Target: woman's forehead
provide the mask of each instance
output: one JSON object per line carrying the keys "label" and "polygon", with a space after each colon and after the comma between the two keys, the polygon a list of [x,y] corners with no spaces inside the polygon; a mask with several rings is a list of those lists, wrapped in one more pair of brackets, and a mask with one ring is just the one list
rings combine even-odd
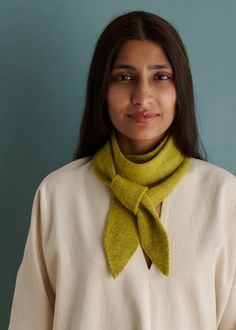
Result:
{"label": "woman's forehead", "polygon": [[136,64],[145,64],[149,70],[163,69],[171,69],[172,67],[168,60],[168,59],[164,51],[157,43],[147,40],[140,41],[138,40],[129,40],[124,43],[116,57],[113,68],[120,68],[135,69]]}

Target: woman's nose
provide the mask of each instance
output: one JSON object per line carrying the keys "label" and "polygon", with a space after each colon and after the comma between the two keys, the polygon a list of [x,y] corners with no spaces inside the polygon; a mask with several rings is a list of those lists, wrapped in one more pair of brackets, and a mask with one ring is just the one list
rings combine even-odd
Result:
{"label": "woman's nose", "polygon": [[138,82],[137,83],[134,87],[132,95],[132,103],[136,105],[139,105],[145,108],[145,107],[149,106],[152,102],[153,97],[152,99],[151,87],[150,87],[148,82],[143,80]]}

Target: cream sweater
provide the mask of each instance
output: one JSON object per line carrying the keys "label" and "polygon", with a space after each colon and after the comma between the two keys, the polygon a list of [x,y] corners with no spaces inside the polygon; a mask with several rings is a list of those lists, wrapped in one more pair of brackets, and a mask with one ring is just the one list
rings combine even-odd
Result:
{"label": "cream sweater", "polygon": [[217,330],[236,330],[236,282],[235,278],[236,262],[236,178],[225,170],[203,161],[192,159],[190,170],[168,197],[163,201],[161,217],[169,236],[171,253],[169,277],[164,277],[153,263],[149,271],[140,245],[116,281],[108,271],[102,245],[103,231],[110,203],[111,191],[96,178],[92,171],[91,159],[85,158],[73,162],[50,174],[41,183],[36,193],[33,205],[31,224],[22,263],[18,272],[10,321],[9,330]]}

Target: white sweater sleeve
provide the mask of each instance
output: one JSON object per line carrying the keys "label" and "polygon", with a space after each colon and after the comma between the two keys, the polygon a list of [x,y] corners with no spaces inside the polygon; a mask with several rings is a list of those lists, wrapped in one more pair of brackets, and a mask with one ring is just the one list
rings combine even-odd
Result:
{"label": "white sweater sleeve", "polygon": [[229,299],[227,303],[226,308],[225,310],[219,326],[218,330],[236,330],[236,276],[235,276],[230,294]]}
{"label": "white sweater sleeve", "polygon": [[44,225],[42,223],[41,219],[40,190],[37,190],[33,204],[30,229],[28,235],[22,262],[18,272],[10,319],[9,330],[51,330],[53,327],[54,293],[50,282],[46,266],[42,235]]}
{"label": "white sweater sleeve", "polygon": [[235,238],[236,220],[235,216],[236,212],[235,187],[235,180],[229,182],[233,182],[232,187],[230,184],[226,194],[227,198],[225,204],[226,205],[224,213],[225,217],[221,217],[225,220],[225,226],[223,231],[225,235],[225,243],[227,247],[225,255],[225,259],[221,266],[221,272],[226,275],[224,280],[222,282],[224,283],[222,292],[223,290],[227,297],[225,300],[226,302],[223,310],[222,311],[222,316],[219,323],[218,330],[236,330],[236,242]]}

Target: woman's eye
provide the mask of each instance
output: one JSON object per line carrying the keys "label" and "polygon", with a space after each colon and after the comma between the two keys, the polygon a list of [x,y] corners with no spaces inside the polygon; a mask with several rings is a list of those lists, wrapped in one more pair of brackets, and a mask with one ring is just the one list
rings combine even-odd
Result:
{"label": "woman's eye", "polygon": [[120,75],[116,77],[116,80],[121,81],[127,81],[132,80],[132,77],[129,75],[123,74],[125,75]]}
{"label": "woman's eye", "polygon": [[155,76],[155,80],[166,80],[170,79],[170,77],[164,74],[159,74]]}

